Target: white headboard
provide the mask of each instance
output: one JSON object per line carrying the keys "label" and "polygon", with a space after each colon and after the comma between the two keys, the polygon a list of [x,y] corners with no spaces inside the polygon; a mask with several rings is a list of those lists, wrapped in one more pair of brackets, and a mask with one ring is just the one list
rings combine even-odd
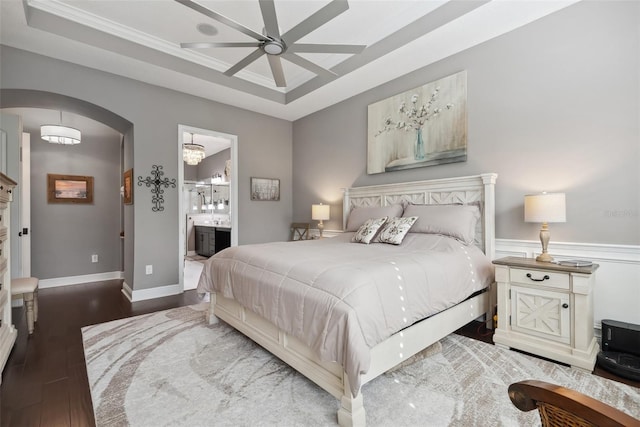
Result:
{"label": "white headboard", "polygon": [[481,212],[481,219],[478,223],[475,242],[492,260],[495,256],[495,183],[498,175],[492,172],[479,175],[390,184],[348,188],[344,189],[343,210],[343,229],[345,229],[349,212],[355,207],[376,206],[386,206],[399,203],[428,204],[478,204]]}

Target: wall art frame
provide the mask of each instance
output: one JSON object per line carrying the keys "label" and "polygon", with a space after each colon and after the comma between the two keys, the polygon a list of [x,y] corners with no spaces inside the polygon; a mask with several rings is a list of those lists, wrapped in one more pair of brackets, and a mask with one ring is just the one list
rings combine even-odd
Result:
{"label": "wall art frame", "polygon": [[88,204],[93,204],[94,198],[94,176],[67,175],[57,174],[47,174],[47,199],[48,203]]}
{"label": "wall art frame", "polygon": [[266,178],[250,177],[250,193],[252,201],[280,201],[280,180],[273,178]]}
{"label": "wall art frame", "polygon": [[125,205],[129,205],[133,204],[133,169],[128,169],[130,170],[125,171],[123,175],[123,202]]}
{"label": "wall art frame", "polygon": [[467,161],[467,71],[462,71],[368,105],[367,160],[367,173],[372,174]]}

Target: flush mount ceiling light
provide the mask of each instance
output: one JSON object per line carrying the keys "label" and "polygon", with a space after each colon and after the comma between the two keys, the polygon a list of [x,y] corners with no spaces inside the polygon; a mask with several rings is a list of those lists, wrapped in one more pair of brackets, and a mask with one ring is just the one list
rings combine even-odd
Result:
{"label": "flush mount ceiling light", "polygon": [[200,163],[205,157],[205,150],[203,145],[193,143],[193,133],[191,133],[191,143],[183,143],[183,160],[189,165],[196,165]]}
{"label": "flush mount ceiling light", "polygon": [[227,76],[232,76],[266,54],[276,86],[281,87],[286,87],[286,83],[281,58],[326,78],[334,78],[338,75],[333,71],[326,69],[296,53],[318,53],[357,54],[362,52],[366,46],[362,45],[342,44],[318,44],[296,43],[302,38],[349,9],[348,0],[334,0],[323,7],[285,33],[281,34],[273,0],[260,0],[259,4],[265,27],[263,35],[227,17],[190,0],[174,0],[177,2],[245,34],[254,39],[254,42],[199,42],[181,43],[180,47],[190,49],[213,48],[240,48],[253,47],[257,49],[223,73]]}
{"label": "flush mount ceiling light", "polygon": [[75,145],[81,143],[81,132],[77,129],[65,126],[62,125],[62,113],[60,110],[60,124],[56,125],[49,124],[41,126],[41,137],[42,139],[51,143],[66,145]]}

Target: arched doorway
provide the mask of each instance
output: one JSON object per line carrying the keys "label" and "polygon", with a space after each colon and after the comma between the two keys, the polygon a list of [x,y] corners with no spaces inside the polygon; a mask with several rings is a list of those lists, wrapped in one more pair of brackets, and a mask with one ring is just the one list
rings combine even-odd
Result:
{"label": "arched doorway", "polygon": [[[123,136],[122,141],[122,153],[120,162],[116,159],[114,167],[121,169],[113,175],[115,179],[122,176],[121,171],[133,164],[133,124],[120,116],[99,106],[83,100],[50,92],[22,89],[0,89],[0,108],[4,110],[9,109],[31,109],[56,110],[84,117],[103,124]],[[122,248],[123,260],[120,264],[125,273],[125,279],[129,276],[133,277],[133,241],[129,242],[125,241]],[[124,229],[129,228],[133,231],[133,223],[134,213],[133,209],[122,208],[121,225]],[[20,248],[20,238],[16,235],[12,235],[12,247]],[[16,208],[15,217],[19,216],[20,204],[13,204],[12,209]],[[8,160],[16,164],[19,162],[19,154],[14,154],[15,158]],[[119,272],[117,277],[121,277]]]}

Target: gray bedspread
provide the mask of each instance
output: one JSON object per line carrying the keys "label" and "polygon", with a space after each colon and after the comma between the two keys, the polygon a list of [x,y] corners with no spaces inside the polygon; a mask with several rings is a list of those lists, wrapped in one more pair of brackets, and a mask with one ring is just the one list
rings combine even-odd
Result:
{"label": "gray bedspread", "polygon": [[235,300],[241,305],[267,319],[284,331],[303,341],[324,361],[335,361],[342,365],[349,378],[353,395],[357,395],[360,385],[360,374],[366,373],[370,364],[370,349],[393,334],[417,321],[441,311],[465,299],[473,293],[486,287],[493,281],[493,268],[489,259],[475,246],[467,246],[454,239],[438,235],[409,233],[400,246],[378,243],[366,245],[351,242],[351,232],[336,237],[312,241],[279,242],[232,247],[218,253],[206,261],[197,289],[199,293],[214,292]]}

